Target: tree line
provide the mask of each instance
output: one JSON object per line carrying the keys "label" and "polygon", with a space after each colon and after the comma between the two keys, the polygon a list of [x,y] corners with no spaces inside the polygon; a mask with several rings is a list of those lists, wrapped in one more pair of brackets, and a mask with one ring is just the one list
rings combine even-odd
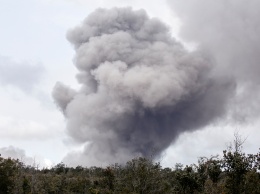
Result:
{"label": "tree line", "polygon": [[260,152],[253,154],[245,154],[242,150],[242,142],[238,137],[235,141],[235,146],[223,151],[222,157],[214,156],[209,158],[201,157],[197,164],[185,165],[177,164],[172,168],[163,168],[159,162],[154,162],[150,159],[141,157],[135,158],[123,165],[115,164],[103,168],[99,167],[86,167],[78,166],[74,168],[66,166],[64,163],[60,163],[49,169],[46,168],[40,169],[34,166],[28,166],[17,159],[5,158],[0,157],[0,194],[12,193],[17,194],[114,194],[194,194],[200,193],[207,194],[260,194]]}

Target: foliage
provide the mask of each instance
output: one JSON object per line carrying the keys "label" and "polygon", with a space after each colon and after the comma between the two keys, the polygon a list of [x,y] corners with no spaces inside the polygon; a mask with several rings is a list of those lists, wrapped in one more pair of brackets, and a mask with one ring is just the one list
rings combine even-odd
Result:
{"label": "foliage", "polygon": [[23,165],[18,161],[20,160],[15,160],[10,158],[6,159],[0,157],[0,194],[4,193],[3,194],[7,193],[14,188],[15,188],[15,184],[19,175],[19,170],[21,165]]}
{"label": "foliage", "polygon": [[176,164],[175,168],[162,168],[160,163],[155,163],[151,160],[146,158],[135,158],[123,165],[115,164],[105,168],[95,167],[86,168],[81,166],[74,167],[67,167],[64,163],[60,163],[50,169],[41,169],[34,167],[26,166],[18,160],[0,158],[0,194],[12,193],[35,194],[95,194],[168,194],[172,193],[191,194],[196,194],[198,193],[211,194],[223,193],[228,194],[241,193],[260,194],[260,152],[256,154],[246,154],[242,152],[240,139],[236,139],[234,149],[229,148],[223,152],[223,157],[216,156],[209,158],[201,157],[197,164],[188,165],[184,167],[182,164]]}

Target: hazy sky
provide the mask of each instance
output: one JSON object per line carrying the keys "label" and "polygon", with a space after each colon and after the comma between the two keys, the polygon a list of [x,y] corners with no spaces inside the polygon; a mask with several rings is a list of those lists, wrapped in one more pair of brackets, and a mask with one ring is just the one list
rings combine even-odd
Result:
{"label": "hazy sky", "polygon": [[[184,16],[187,10],[183,5],[177,4],[175,9],[174,1],[154,0],[147,1],[127,0],[96,1],[82,0],[26,0],[22,1],[16,0],[0,0],[0,22],[1,26],[0,39],[0,136],[0,153],[5,156],[23,157],[25,161],[33,161],[25,158],[34,158],[42,165],[48,165],[59,162],[70,152],[82,150],[84,144],[76,143],[66,133],[66,120],[55,104],[51,94],[54,86],[58,81],[76,89],[80,87],[75,77],[77,70],[73,64],[74,52],[73,47],[66,38],[67,31],[79,24],[92,12],[99,7],[106,8],[131,6],[134,10],[144,8],[150,17],[157,17],[171,28],[174,37],[185,42],[189,49],[200,42],[202,38],[186,32],[189,28],[183,22],[191,23]],[[227,147],[227,143],[233,141],[233,134],[236,129],[247,138],[244,147],[246,151],[255,153],[259,146],[260,133],[258,129],[260,125],[255,119],[249,119],[250,123],[237,121],[233,119],[222,119],[194,132],[182,134],[164,153],[160,160],[164,166],[172,166],[176,163],[183,163],[188,164],[197,161],[198,156],[209,156],[213,154],[219,154]],[[256,110],[253,118],[260,118]],[[184,35],[180,34],[184,28]],[[206,41],[205,45],[212,45]],[[186,14],[191,18],[192,14]],[[237,77],[242,77],[238,73]]]}

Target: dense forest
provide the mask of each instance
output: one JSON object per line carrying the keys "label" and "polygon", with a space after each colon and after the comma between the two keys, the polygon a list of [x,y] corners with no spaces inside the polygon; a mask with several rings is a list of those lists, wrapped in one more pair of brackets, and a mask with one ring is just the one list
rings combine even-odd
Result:
{"label": "dense forest", "polygon": [[40,169],[35,166],[28,166],[16,159],[5,159],[0,156],[0,194],[12,193],[19,194],[93,194],[169,194],[173,193],[188,194],[198,193],[213,194],[238,194],[242,193],[249,194],[260,194],[260,152],[253,154],[245,154],[242,150],[242,140],[237,138],[234,142],[234,146],[224,150],[222,156],[213,156],[209,158],[201,157],[197,164],[193,164],[184,166],[181,164],[177,164],[172,168],[162,168],[160,164],[146,158],[135,158],[123,165],[115,164],[103,168],[99,167],[84,167],[80,166],[74,167],[67,167],[64,163],[60,163],[49,169]]}

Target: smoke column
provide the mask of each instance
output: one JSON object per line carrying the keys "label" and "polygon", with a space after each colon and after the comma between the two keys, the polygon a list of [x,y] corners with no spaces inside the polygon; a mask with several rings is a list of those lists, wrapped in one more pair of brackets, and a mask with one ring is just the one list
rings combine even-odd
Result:
{"label": "smoke column", "polygon": [[180,1],[176,0],[168,0],[173,10],[178,16],[182,22],[182,27],[180,33],[181,38],[187,41],[195,43],[209,52],[218,65],[215,67],[214,74],[223,77],[232,76],[235,81],[237,86],[236,97],[233,106],[234,106],[230,111],[234,114],[236,121],[248,121],[252,122],[255,118],[259,119],[260,103],[260,75],[260,37],[260,0],[216,0],[184,0]]}
{"label": "smoke column", "polygon": [[102,165],[125,161],[137,156],[147,156],[151,154],[160,155],[182,132],[196,130],[225,116],[228,100],[233,94],[235,87],[232,78],[220,78],[212,74],[215,64],[210,56],[201,51],[191,52],[186,51],[184,47],[171,36],[168,27],[157,19],[148,17],[144,10],[134,11],[130,8],[114,8],[109,10],[103,9],[98,9],[87,17],[82,24],[68,32],[67,38],[74,46],[76,54],[74,62],[79,71],[77,78],[82,87],[78,92],[58,82],[53,91],[53,96],[57,104],[63,112],[67,120],[67,132],[74,140],[86,145],[82,152],[72,152],[67,155],[64,161],[72,165],[82,164],[87,165]]}

